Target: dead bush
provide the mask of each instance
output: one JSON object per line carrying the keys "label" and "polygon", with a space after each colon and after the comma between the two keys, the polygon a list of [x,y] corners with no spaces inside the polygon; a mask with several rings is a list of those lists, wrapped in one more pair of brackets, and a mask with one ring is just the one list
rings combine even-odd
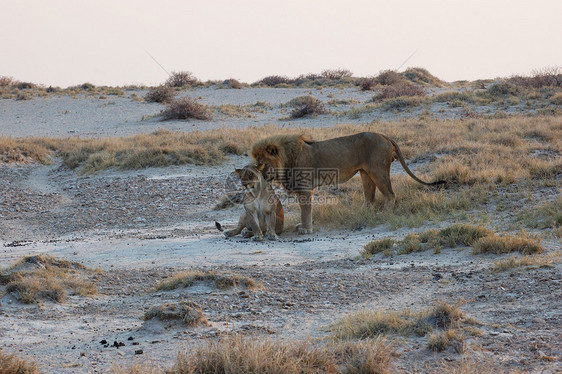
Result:
{"label": "dead bush", "polygon": [[174,89],[169,86],[161,85],[150,89],[144,97],[145,101],[150,102],[167,103],[174,99],[175,93]]}
{"label": "dead bush", "polygon": [[207,106],[190,97],[184,97],[182,98],[173,100],[167,104],[167,108],[161,112],[161,114],[164,120],[170,120],[177,119],[181,120],[190,119],[209,120],[213,117]]}
{"label": "dead bush", "polygon": [[379,73],[379,74],[375,79],[378,84],[383,85],[393,85],[401,83],[407,82],[406,78],[399,73],[396,72],[392,70],[386,70]]}
{"label": "dead bush", "polygon": [[420,86],[411,83],[406,81],[407,82],[401,82],[395,83],[391,85],[387,85],[382,88],[381,92],[373,97],[374,102],[381,101],[386,99],[399,97],[404,96],[425,96],[426,94],[425,89]]}
{"label": "dead bush", "polygon": [[198,84],[198,79],[191,72],[187,71],[180,71],[178,72],[172,72],[170,76],[164,84],[170,87],[181,87],[194,86]]}
{"label": "dead bush", "polygon": [[294,81],[286,76],[272,75],[273,76],[268,76],[257,82],[260,83],[270,87],[274,87],[280,84],[290,84],[294,83]]}
{"label": "dead bush", "polygon": [[321,72],[321,76],[327,79],[332,80],[340,80],[344,78],[348,78],[353,76],[352,72],[346,69],[338,68],[340,69],[328,69],[324,70]]}
{"label": "dead bush", "polygon": [[312,96],[308,95],[309,96],[301,96],[293,99],[285,105],[292,107],[291,118],[295,119],[309,116],[313,116],[327,112],[322,101]]}

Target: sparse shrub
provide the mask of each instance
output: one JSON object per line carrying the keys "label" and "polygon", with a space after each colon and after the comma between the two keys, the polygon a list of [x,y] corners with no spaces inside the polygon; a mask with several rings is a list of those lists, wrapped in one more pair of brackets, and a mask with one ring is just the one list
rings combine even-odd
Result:
{"label": "sparse shrub", "polygon": [[425,96],[426,94],[425,90],[421,87],[413,84],[409,82],[399,82],[394,84],[385,86],[382,88],[381,92],[373,97],[373,101],[380,101],[385,99],[394,98],[402,96]]}
{"label": "sparse shrub", "polygon": [[385,111],[398,110],[406,108],[416,107],[424,103],[424,99],[417,96],[401,96],[399,97],[391,98],[384,100],[380,107]]}
{"label": "sparse shrub", "polygon": [[383,85],[393,85],[401,83],[405,83],[407,82],[406,78],[399,73],[396,72],[392,70],[387,70],[380,72],[380,73],[375,79],[378,84]]}
{"label": "sparse shrub", "polygon": [[326,112],[324,104],[319,100],[312,96],[301,96],[293,99],[285,105],[292,107],[291,118],[295,119],[300,118],[307,116],[314,116],[320,114],[322,114]]}
{"label": "sparse shrub", "polygon": [[170,76],[164,84],[170,87],[181,87],[194,86],[198,84],[198,79],[191,72],[187,71],[180,71],[178,72],[172,72]]}
{"label": "sparse shrub", "polygon": [[506,96],[515,93],[514,90],[513,86],[506,82],[499,82],[490,86],[486,91],[489,96],[497,98],[497,97]]}
{"label": "sparse shrub", "polygon": [[558,92],[551,96],[549,99],[550,102],[555,105],[562,106],[562,92]]}
{"label": "sparse shrub", "polygon": [[549,68],[545,68],[541,70],[534,70],[529,77],[521,76],[514,76],[506,80],[513,85],[526,88],[538,89],[546,87],[562,87],[562,72],[560,67],[553,67]]}
{"label": "sparse shrub", "polygon": [[161,85],[150,89],[144,97],[145,101],[150,102],[167,103],[174,99],[175,93],[174,89],[169,86],[165,85]]}
{"label": "sparse shrub", "polygon": [[182,301],[177,303],[170,303],[152,307],[144,314],[144,320],[149,320],[154,318],[158,318],[163,321],[170,320],[179,320],[190,326],[209,324],[207,320],[204,316],[201,308],[198,303]]}
{"label": "sparse shrub", "polygon": [[424,68],[415,67],[413,68],[408,68],[402,75],[412,82],[414,83],[421,84],[434,85],[432,86],[440,87],[444,85],[444,82],[438,78],[432,75],[429,71]]}
{"label": "sparse shrub", "polygon": [[338,68],[340,69],[328,69],[324,70],[321,72],[321,76],[327,79],[332,80],[340,80],[344,78],[348,78],[353,76],[352,72],[346,69]]}
{"label": "sparse shrub", "polygon": [[359,86],[362,91],[365,91],[372,90],[379,84],[376,77],[365,77],[357,80],[356,84]]}
{"label": "sparse shrub", "polygon": [[421,240],[420,240],[418,235],[410,233],[400,242],[400,249],[398,253],[401,254],[409,254],[409,253],[422,251],[425,249],[421,244]]}
{"label": "sparse shrub", "polygon": [[186,119],[190,119],[209,120],[213,117],[207,106],[190,97],[184,97],[182,98],[173,100],[167,104],[167,108],[161,112],[162,118],[166,120],[179,119],[181,120]]}
{"label": "sparse shrub", "polygon": [[370,258],[374,254],[383,252],[391,248],[395,243],[394,239],[388,238],[382,239],[374,240],[366,244],[363,249],[360,253],[363,258]]}
{"label": "sparse shrub", "polygon": [[260,83],[270,87],[274,87],[281,84],[292,84],[293,80],[285,76],[273,75],[272,76],[268,76],[257,82]]}
{"label": "sparse shrub", "polygon": [[8,87],[13,85],[17,82],[14,79],[14,78],[6,76],[0,76],[0,87]]}
{"label": "sparse shrub", "polygon": [[232,78],[225,81],[224,84],[233,89],[240,89],[242,88],[242,84],[237,80]]}
{"label": "sparse shrub", "polygon": [[540,244],[541,240],[538,236],[532,236],[524,232],[515,236],[505,236],[489,235],[481,238],[474,243],[473,249],[473,253],[477,254],[486,253],[502,254],[516,252],[526,255],[540,253],[544,252],[544,247]]}
{"label": "sparse shrub", "polygon": [[17,82],[16,84],[15,82],[15,87],[21,90],[26,89],[31,89],[36,87],[37,86],[33,83],[29,82]]}

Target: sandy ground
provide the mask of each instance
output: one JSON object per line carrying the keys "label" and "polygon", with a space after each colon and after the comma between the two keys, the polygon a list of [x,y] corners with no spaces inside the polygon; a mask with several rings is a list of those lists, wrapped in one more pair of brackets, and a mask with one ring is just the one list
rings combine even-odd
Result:
{"label": "sandy ground", "polygon": [[[99,292],[91,297],[70,296],[64,304],[45,302],[25,306],[8,293],[0,299],[0,345],[4,351],[35,359],[46,373],[80,373],[105,372],[113,366],[153,360],[166,367],[172,364],[179,350],[188,349],[223,332],[288,340],[326,338],[329,325],[348,313],[361,309],[423,310],[439,299],[453,304],[461,301],[464,313],[480,322],[481,336],[467,336],[467,353],[461,355],[448,351],[437,353],[427,351],[425,337],[403,338],[397,345],[397,368],[409,372],[424,372],[442,360],[459,361],[468,356],[490,361],[513,371],[551,373],[559,371],[562,355],[562,298],[560,265],[519,272],[492,273],[489,268],[498,257],[472,255],[469,248],[444,249],[439,255],[428,252],[393,257],[375,256],[369,260],[359,258],[361,247],[373,239],[389,236],[397,238],[436,226],[390,230],[386,225],[355,231],[330,231],[318,226],[314,235],[300,236],[288,231],[277,242],[254,243],[240,238],[224,239],[213,224],[217,220],[227,227],[234,225],[242,209],[239,205],[225,210],[212,209],[224,193],[224,181],[235,166],[244,165],[248,160],[241,156],[216,167],[186,166],[125,172],[107,171],[91,176],[79,176],[61,167],[57,161],[50,165],[0,167],[0,264],[6,267],[25,255],[48,254],[103,270],[94,276]],[[118,98],[110,106],[99,99],[56,97],[26,101],[0,100],[0,134],[18,136],[44,135],[63,136],[71,135],[96,136],[123,135],[166,127],[185,130],[193,123],[163,123],[154,119],[142,121],[140,117],[157,113],[162,106]],[[241,289],[221,290],[207,283],[172,291],[151,291],[155,284],[184,269],[215,270],[221,272],[233,272],[262,281],[264,289],[252,291]],[[143,313],[152,306],[183,299],[199,303],[211,325],[194,328],[142,320]],[[240,98],[237,90],[211,90],[191,93],[217,104],[241,104],[263,101],[283,103],[304,93],[299,90],[268,90],[246,93],[248,97]],[[543,243],[549,251],[562,249],[559,242],[547,239]],[[347,89],[343,92],[364,101],[364,93]],[[118,348],[99,344],[103,340],[126,344]],[[229,125],[229,123],[206,123],[203,128]],[[326,122],[314,118],[309,125]],[[251,125],[251,120],[231,125]],[[335,94],[324,89],[323,95]]]}

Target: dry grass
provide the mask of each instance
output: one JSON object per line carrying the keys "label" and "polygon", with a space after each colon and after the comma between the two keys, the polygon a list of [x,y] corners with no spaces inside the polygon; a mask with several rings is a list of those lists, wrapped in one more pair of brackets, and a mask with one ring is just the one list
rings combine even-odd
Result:
{"label": "dry grass", "polygon": [[445,350],[450,347],[454,353],[461,354],[459,353],[464,353],[466,347],[463,333],[459,330],[451,329],[447,329],[449,330],[433,333],[428,336],[427,347],[431,350],[436,352],[440,352]]}
{"label": "dry grass", "polygon": [[390,334],[407,336],[412,335],[423,336],[435,329],[446,329],[457,328],[462,320],[465,318],[463,313],[458,309],[458,305],[452,305],[442,302],[438,302],[426,309],[416,313],[409,310],[404,310],[400,312],[392,311],[363,310],[348,315],[331,327],[332,336],[337,339],[362,339],[375,338],[381,335],[390,335]]}
{"label": "dry grass", "polygon": [[97,293],[95,285],[87,276],[94,272],[87,269],[82,265],[78,263],[61,260],[51,256],[39,256],[33,256],[25,257],[9,268],[0,272],[0,284],[6,285],[6,292],[10,292],[14,294],[18,300],[24,303],[35,303],[41,300],[49,300],[61,303],[65,301],[69,290],[75,294],[82,296],[91,295]]}
{"label": "dry grass", "polygon": [[170,76],[164,84],[170,87],[176,87],[180,88],[193,86],[198,85],[199,81],[191,72],[187,71],[181,71],[177,72],[172,72]]}
{"label": "dry grass", "polygon": [[530,235],[526,232],[522,232],[515,236],[505,235],[500,236],[493,234],[480,238],[474,243],[473,250],[473,254],[481,254],[485,253],[502,254],[517,252],[526,255],[535,254],[544,252],[544,248],[539,237]]}
{"label": "dry grass", "polygon": [[198,303],[182,301],[177,303],[170,303],[152,307],[144,314],[144,320],[149,320],[157,318],[163,321],[178,320],[189,326],[204,325],[208,324],[208,320],[204,316],[200,305]]}
{"label": "dry grass", "polygon": [[357,343],[347,342],[323,346],[316,346],[306,342],[294,342],[284,343],[268,340],[245,339],[239,336],[231,337],[226,336],[216,341],[210,341],[207,345],[197,349],[194,353],[180,355],[177,362],[168,372],[173,373],[230,373],[234,374],[253,373],[291,374],[304,373],[326,373],[330,374],[349,373],[390,373],[392,368],[392,352],[388,343],[383,339],[371,340]]}
{"label": "dry grass", "polygon": [[222,274],[212,271],[205,272],[195,271],[185,271],[174,275],[168,280],[161,282],[155,286],[155,290],[171,290],[179,288],[185,288],[193,286],[197,282],[212,282],[218,289],[227,289],[235,287],[242,287],[248,289],[258,289],[264,287],[260,282],[250,278],[236,274],[228,273]]}
{"label": "dry grass", "polygon": [[562,262],[562,251],[557,251],[552,253],[532,255],[514,256],[501,260],[495,261],[491,271],[499,272],[511,270],[527,270],[545,267],[551,267],[558,263]]}
{"label": "dry grass", "polygon": [[0,349],[0,374],[38,374],[42,372],[39,369],[36,364],[28,359],[23,359],[18,357],[14,355],[8,355],[4,353]]}
{"label": "dry grass", "polygon": [[[481,119],[465,121],[409,120],[398,122],[378,122],[362,125],[344,125],[327,128],[283,128],[276,126],[239,129],[222,129],[203,132],[183,133],[164,131],[123,138],[90,139],[68,138],[18,138],[0,137],[0,155],[5,162],[36,160],[47,163],[49,156],[55,153],[63,157],[67,166],[74,168],[86,166],[85,171],[90,172],[111,167],[126,169],[174,165],[186,163],[205,164],[219,164],[232,149],[239,154],[247,151],[253,142],[264,136],[285,133],[306,133],[319,140],[366,131],[380,132],[396,140],[406,158],[426,158],[437,154],[442,156],[418,172],[422,178],[425,171],[433,179],[446,179],[450,185],[466,185],[475,188],[481,184],[504,185],[521,180],[553,184],[562,173],[562,116],[546,117],[527,117],[517,116],[504,119]],[[395,182],[398,198],[404,195]],[[418,195],[425,195],[418,189],[414,189]]]}

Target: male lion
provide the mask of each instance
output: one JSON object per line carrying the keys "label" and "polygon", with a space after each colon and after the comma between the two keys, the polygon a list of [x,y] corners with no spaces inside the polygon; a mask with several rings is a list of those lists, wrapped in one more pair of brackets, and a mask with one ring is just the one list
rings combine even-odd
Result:
{"label": "male lion", "polygon": [[251,164],[241,169],[235,169],[236,174],[240,177],[243,190],[243,202],[245,211],[240,218],[237,227],[223,233],[227,237],[231,237],[240,234],[244,228],[248,229],[244,232],[244,237],[252,237],[252,240],[259,241],[264,241],[263,231],[269,240],[276,240],[283,230],[284,220],[284,210],[270,183],[266,181],[262,174],[265,165],[256,166]]}
{"label": "male lion", "polygon": [[390,172],[390,167],[396,156],[407,173],[417,182],[427,185],[441,184],[446,182],[439,181],[428,183],[421,180],[413,174],[406,164],[398,146],[394,141],[383,135],[376,133],[365,132],[322,141],[313,141],[308,139],[303,135],[283,135],[273,136],[257,141],[252,147],[251,154],[257,164],[264,164],[268,166],[267,172],[273,172],[272,177],[283,185],[290,192],[296,192],[301,211],[301,223],[298,228],[299,235],[312,233],[312,197],[314,188],[324,185],[331,185],[346,182],[359,171],[361,176],[366,202],[373,203],[375,199],[375,189],[379,188],[387,203],[393,205],[395,201],[395,195],[391,187]]}

